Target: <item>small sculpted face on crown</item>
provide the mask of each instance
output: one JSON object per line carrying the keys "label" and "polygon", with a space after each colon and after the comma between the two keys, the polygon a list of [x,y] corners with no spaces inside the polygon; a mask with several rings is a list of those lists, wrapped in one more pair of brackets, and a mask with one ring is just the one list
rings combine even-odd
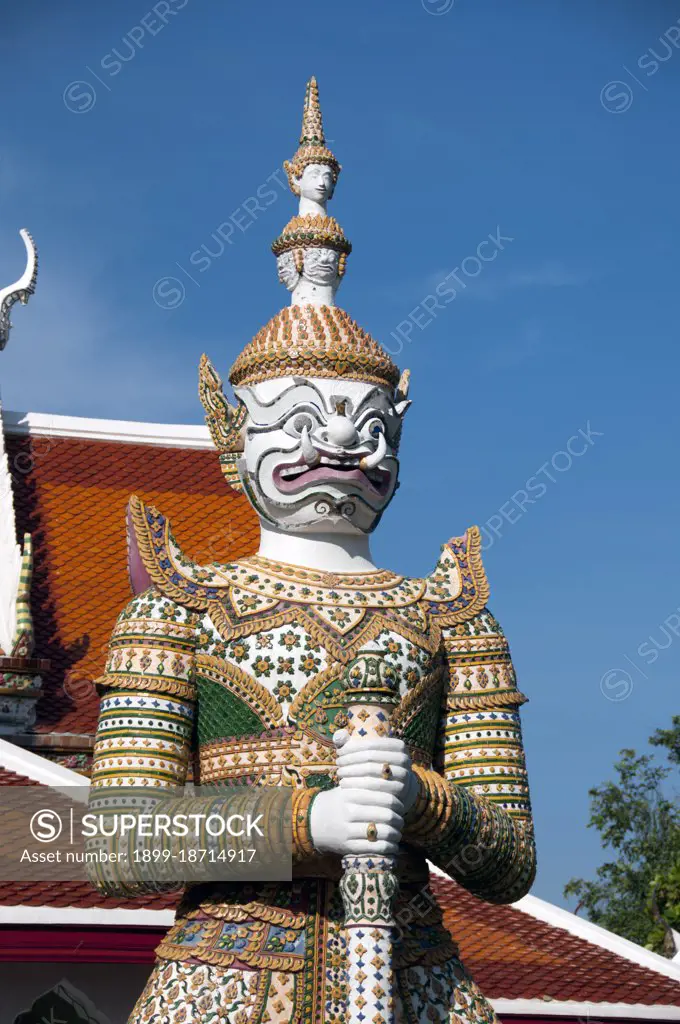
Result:
{"label": "small sculpted face on crown", "polygon": [[294,253],[288,250],[277,257],[277,271],[279,280],[289,291],[293,291],[300,279],[300,274],[296,266]]}
{"label": "small sculpted face on crown", "polygon": [[314,284],[329,285],[339,283],[339,266],[340,254],[332,249],[321,247],[305,249],[304,256],[303,275]]}
{"label": "small sculpted face on crown", "polygon": [[234,390],[247,409],[244,452],[239,464],[239,476],[254,506],[264,519],[288,531],[312,533],[331,532],[350,534],[369,533],[374,529],[397,488],[399,463],[397,456],[403,417],[410,402],[396,401],[387,387],[341,379],[286,377],[247,387],[238,387]]}
{"label": "small sculpted face on crown", "polygon": [[335,189],[335,178],[331,167],[325,164],[307,164],[297,181],[301,197],[322,205],[332,197]]}
{"label": "small sculpted face on crown", "polygon": [[321,302],[327,304],[332,304],[341,280],[340,269],[340,253],[331,248],[314,246],[309,248],[286,252],[277,257],[277,269],[279,281],[292,293],[292,303],[301,304],[312,302]]}

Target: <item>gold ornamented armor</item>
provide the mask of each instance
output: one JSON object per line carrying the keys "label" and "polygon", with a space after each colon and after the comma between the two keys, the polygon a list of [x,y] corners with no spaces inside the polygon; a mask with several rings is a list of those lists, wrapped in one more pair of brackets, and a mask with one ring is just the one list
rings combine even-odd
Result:
{"label": "gold ornamented armor", "polygon": [[379,652],[398,674],[401,700],[392,719],[392,731],[407,742],[421,790],[407,818],[398,860],[397,1021],[493,1021],[493,1011],[465,972],[429,889],[427,859],[484,900],[510,903],[528,891],[535,871],[535,856],[519,717],[520,695],[504,634],[486,606],[488,590],[476,527],[447,543],[431,576],[411,580],[387,571],[334,575],[252,557],[231,564],[199,567],[182,555],[163,516],[132,499],[132,556],[142,563],[148,588],[137,594],[120,615],[110,643],[92,778],[94,787],[148,786],[161,791],[184,783],[191,765],[196,783],[292,786],[294,873],[291,883],[206,883],[185,889],[175,924],[158,949],[158,963],[131,1017],[133,1024],[195,1022],[334,1022],[343,1020],[346,997],[343,914],[338,889],[340,858],[315,852],[306,823],[315,793],[336,784],[333,733],[347,723],[336,690],[341,674],[359,650]]}

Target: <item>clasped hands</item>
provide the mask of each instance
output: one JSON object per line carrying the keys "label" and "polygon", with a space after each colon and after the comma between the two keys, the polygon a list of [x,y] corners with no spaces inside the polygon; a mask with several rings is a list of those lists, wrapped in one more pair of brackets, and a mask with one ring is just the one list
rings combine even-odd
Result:
{"label": "clasped hands", "polygon": [[310,818],[310,828],[313,845],[318,850],[342,855],[355,854],[396,855],[404,824],[404,817],[413,805],[418,793],[418,780],[412,769],[410,756],[403,740],[396,738],[350,736],[345,729],[332,736],[337,752],[338,786],[318,794],[313,801]]}

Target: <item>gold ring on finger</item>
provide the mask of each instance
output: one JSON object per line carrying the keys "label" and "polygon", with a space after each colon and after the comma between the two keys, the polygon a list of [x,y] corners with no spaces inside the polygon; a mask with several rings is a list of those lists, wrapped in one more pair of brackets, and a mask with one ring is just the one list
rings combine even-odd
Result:
{"label": "gold ring on finger", "polygon": [[383,766],[381,774],[383,778],[387,779],[391,779],[393,776],[393,772],[391,767],[387,762]]}
{"label": "gold ring on finger", "polygon": [[371,843],[377,841],[378,837],[378,831],[376,823],[368,823],[366,832],[367,838]]}

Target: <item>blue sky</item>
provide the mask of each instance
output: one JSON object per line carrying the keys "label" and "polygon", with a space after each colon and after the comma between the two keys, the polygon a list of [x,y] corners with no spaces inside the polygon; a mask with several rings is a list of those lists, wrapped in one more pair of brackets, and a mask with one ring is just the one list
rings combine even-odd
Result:
{"label": "blue sky", "polygon": [[[0,359],[1,398],[9,409],[173,422],[200,422],[195,366],[205,350],[224,374],[242,346],[286,301],[268,246],[295,210],[279,167],[295,150],[305,80],[318,76],[328,139],[344,167],[332,209],[355,246],[338,302],[412,370],[412,406],[404,434],[402,487],[374,539],[378,562],[412,575],[428,572],[443,541],[475,522],[483,527],[494,609],[510,638],[522,689],[532,698],[523,715],[541,861],[535,894],[562,903],[561,888],[572,875],[589,875],[602,858],[597,835],[586,829],[589,787],[608,777],[620,747],[639,746],[676,711],[680,642],[665,621],[680,633],[678,433],[678,131],[680,3],[562,2],[555,0],[347,0],[342,4],[169,0],[154,13],[148,0],[50,5],[28,0],[3,11],[0,69],[4,129],[0,143],[0,281],[7,283],[23,264],[18,228],[30,227],[42,253],[39,289],[27,310],[15,308],[13,337]],[[190,258],[224,225],[229,241],[202,272]],[[489,262],[474,259],[481,242],[501,232],[502,247],[482,248]]]}

